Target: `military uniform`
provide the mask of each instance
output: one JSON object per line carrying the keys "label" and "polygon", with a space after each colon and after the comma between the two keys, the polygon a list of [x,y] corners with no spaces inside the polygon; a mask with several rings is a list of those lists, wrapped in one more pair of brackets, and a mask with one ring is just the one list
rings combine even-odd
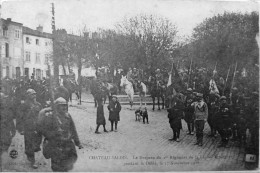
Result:
{"label": "military uniform", "polygon": [[192,134],[193,136],[194,132],[194,115],[193,117],[194,111],[194,107],[190,105],[194,102],[194,97],[192,93],[192,90],[193,89],[189,88],[189,92],[191,92],[191,93],[188,94],[185,100],[185,120],[187,124],[189,132],[188,133],[188,134]]}
{"label": "military uniform", "polygon": [[[20,118],[21,116],[24,132],[25,154],[26,154],[29,161],[33,164],[35,163],[35,156],[34,152],[40,151],[40,145],[42,141],[42,137],[41,134],[37,133],[36,129],[37,125],[36,126],[39,111],[41,110],[41,104],[36,101],[35,101],[28,99],[21,105],[20,114]],[[27,91],[27,95],[32,94],[36,94],[36,92],[34,90],[30,89],[28,90]]]}
{"label": "military uniform", "polygon": [[[230,106],[226,103],[222,103],[220,106],[218,111],[216,115],[216,124],[217,124],[216,128],[219,133],[221,137],[221,144],[217,147],[226,147],[227,145],[232,132],[231,133],[232,121],[232,114]],[[226,100],[226,98],[227,97],[223,96],[219,99],[222,100]]]}
{"label": "military uniform", "polygon": [[211,131],[211,132],[210,136],[212,137],[216,135],[216,127],[215,116],[218,110],[219,105],[218,107],[217,97],[219,96],[212,94],[211,94],[209,98],[208,107],[209,114],[208,117],[208,123],[210,127]]}
{"label": "military uniform", "polygon": [[[73,165],[77,159],[77,154],[76,150],[75,145],[80,147],[81,146],[76,129],[74,122],[70,114],[69,113],[61,114],[56,111],[54,111],[50,108],[45,108],[39,113],[38,126],[38,131],[45,137],[43,147],[43,153],[46,159],[51,158],[51,167],[53,171],[65,172],[73,169]],[[61,104],[67,104],[65,99],[61,98],[56,99],[55,102],[56,105]],[[63,103],[57,103],[57,100],[61,102]]]}

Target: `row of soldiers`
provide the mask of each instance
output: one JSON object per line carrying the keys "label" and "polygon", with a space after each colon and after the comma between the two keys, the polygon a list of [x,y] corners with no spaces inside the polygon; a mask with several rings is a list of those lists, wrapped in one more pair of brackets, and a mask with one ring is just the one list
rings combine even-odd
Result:
{"label": "row of soldiers", "polygon": [[[51,159],[51,166],[52,170],[62,172],[71,170],[77,158],[77,154],[75,145],[79,147],[79,149],[83,148],[78,137],[75,125],[71,116],[68,112],[68,106],[67,102],[64,98],[60,97],[59,93],[55,93],[55,101],[47,107],[45,109],[40,103],[36,101],[36,92],[32,89],[28,89],[26,92],[25,100],[20,100],[21,102],[18,107],[14,107],[12,101],[8,95],[1,93],[1,102],[0,106],[1,112],[1,155],[5,152],[7,152],[11,144],[12,139],[15,135],[17,130],[24,138],[25,153],[29,162],[33,168],[37,168],[38,166],[35,159],[35,152],[41,151],[40,145],[43,145],[42,149],[43,154],[46,159]],[[16,119],[16,125],[14,122]]]}
{"label": "row of soldiers", "polygon": [[[235,90],[230,100],[225,96],[221,96],[215,93],[211,93],[206,99],[203,94],[194,92],[190,87],[186,93],[185,103],[182,101],[180,97],[177,96],[176,104],[172,107],[168,109],[169,114],[168,115],[170,124],[173,131],[173,138],[169,140],[174,140],[179,141],[179,138],[181,126],[181,120],[184,112],[184,118],[187,124],[188,130],[187,134],[194,135],[194,128],[195,126],[197,140],[195,144],[202,146],[203,144],[203,131],[205,123],[208,122],[211,132],[208,136],[215,137],[218,132],[221,137],[221,142],[217,147],[229,147],[228,143],[230,138],[235,141],[239,142],[239,144],[245,144],[254,151],[252,152],[258,155],[259,139],[259,94],[253,91],[251,97],[246,100],[243,96],[239,95]],[[247,141],[246,133],[248,128],[251,137],[250,141]]]}

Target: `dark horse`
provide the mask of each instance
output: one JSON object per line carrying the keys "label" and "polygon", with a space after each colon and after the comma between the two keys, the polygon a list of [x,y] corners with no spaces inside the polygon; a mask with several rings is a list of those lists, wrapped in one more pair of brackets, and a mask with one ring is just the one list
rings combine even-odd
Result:
{"label": "dark horse", "polygon": [[159,83],[154,77],[150,76],[148,81],[149,91],[150,89],[150,94],[152,98],[153,102],[153,109],[154,111],[155,104],[155,100],[156,96],[158,101],[157,103],[158,105],[158,110],[160,110],[160,97],[162,101],[162,109],[164,109],[165,103],[165,92],[166,88],[164,84]]}
{"label": "dark horse", "polygon": [[78,103],[79,105],[79,100],[81,99],[80,96],[80,86],[71,80],[67,78],[64,78],[63,81],[63,86],[68,90],[69,94],[69,99],[71,103],[72,101],[72,93],[75,93],[77,97]]}
{"label": "dark horse", "polygon": [[104,104],[106,101],[107,96],[111,101],[112,95],[116,95],[118,93],[118,89],[116,85],[110,83],[104,82],[101,81],[94,78],[94,79],[91,80],[90,85],[90,89],[92,96],[93,94],[94,99],[95,107],[97,106],[97,98],[100,97],[104,98]]}

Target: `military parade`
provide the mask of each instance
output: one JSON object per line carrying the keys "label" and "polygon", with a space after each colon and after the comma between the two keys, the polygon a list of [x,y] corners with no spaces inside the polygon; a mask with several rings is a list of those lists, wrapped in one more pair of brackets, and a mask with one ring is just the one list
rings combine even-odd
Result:
{"label": "military parade", "polygon": [[[216,16],[203,22],[194,29],[193,40],[180,46],[171,39],[176,33],[166,30],[160,33],[160,28],[158,23],[153,26],[150,31],[152,35],[145,28],[133,31],[124,35],[119,32],[100,31],[100,35],[95,38],[93,33],[91,38],[84,30],[82,35],[64,34],[64,30],[55,29],[54,6],[52,2],[52,34],[41,32],[37,29],[32,31],[31,35],[51,39],[53,43],[51,60],[45,60],[44,69],[35,65],[35,68],[27,67],[25,62],[21,73],[17,67],[10,71],[8,66],[1,65],[0,101],[1,117],[1,171],[50,171],[57,172],[80,171],[132,171],[130,167],[124,168],[125,166],[134,165],[133,171],[186,171],[197,170],[258,170],[259,154],[259,46],[259,29],[255,30],[255,22],[248,24],[250,33],[244,34],[251,46],[243,48],[238,44],[234,46],[237,41],[228,40],[230,45],[226,46],[223,41],[217,43],[220,48],[216,48],[216,52],[211,52],[215,48],[207,47],[210,43],[207,39],[210,29],[200,33],[204,26],[211,28],[210,23],[218,20]],[[237,26],[237,22],[234,18],[244,20],[242,14],[225,14],[218,16],[220,22],[222,18]],[[195,162],[186,162],[190,166],[184,167],[180,165],[175,167],[174,158],[187,159],[195,158]],[[144,23],[150,20],[151,26],[154,19],[141,16],[140,21],[136,21],[135,26],[141,23],[147,27]],[[245,21],[254,21],[256,13],[245,14]],[[10,20],[1,19],[1,25],[9,26],[12,21],[16,25],[20,24]],[[6,53],[3,58],[1,52],[1,63],[7,56],[9,48],[5,47],[2,51]],[[146,159],[146,168],[142,168],[143,163],[137,162],[138,158]],[[27,35],[30,35],[28,28],[23,27],[26,40],[27,45]],[[108,162],[117,168],[113,168],[102,162],[109,157]],[[9,166],[17,160],[23,163],[19,166]],[[152,161],[147,158],[162,159],[166,160],[162,162]],[[236,159],[226,160],[220,158],[228,156]],[[83,72],[90,69],[92,75]],[[94,158],[104,158],[97,162]],[[131,18],[129,24],[134,20],[139,18]],[[168,26],[162,22],[162,28]],[[134,27],[125,25],[126,29]],[[25,50],[27,61],[29,56]],[[155,31],[153,27],[159,28]],[[228,169],[228,165],[233,167]]]}

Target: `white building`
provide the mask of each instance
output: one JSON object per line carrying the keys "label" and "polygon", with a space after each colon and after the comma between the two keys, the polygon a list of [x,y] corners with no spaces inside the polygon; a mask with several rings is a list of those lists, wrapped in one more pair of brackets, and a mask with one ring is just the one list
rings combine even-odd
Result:
{"label": "white building", "polygon": [[4,19],[0,19],[0,66],[1,78],[7,77],[12,78],[18,78],[23,75],[23,51],[22,30],[22,25],[23,24],[12,21],[11,18]]}
{"label": "white building", "polygon": [[[48,64],[50,64],[50,57],[52,56],[53,48],[52,34],[47,33],[43,32],[43,28],[42,26],[38,26],[36,30],[27,27],[23,27],[23,43],[24,47],[23,51],[24,57],[24,75],[29,77],[34,76],[36,80],[37,79],[41,79],[49,75],[49,71]],[[52,69],[52,67],[49,68]]]}

